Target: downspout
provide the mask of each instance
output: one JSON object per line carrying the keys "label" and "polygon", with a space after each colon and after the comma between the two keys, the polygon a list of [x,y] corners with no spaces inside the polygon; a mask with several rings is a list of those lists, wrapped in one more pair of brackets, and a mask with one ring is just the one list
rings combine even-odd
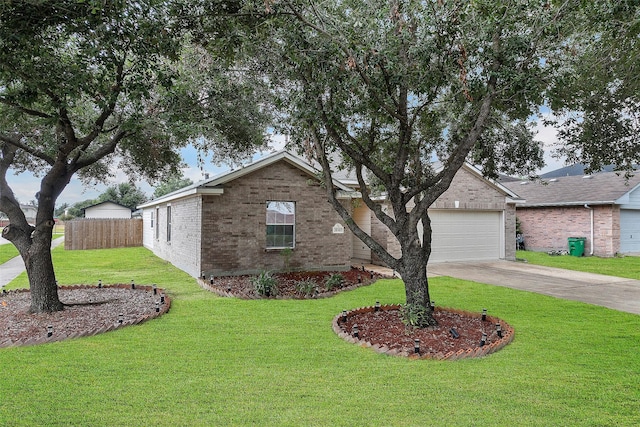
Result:
{"label": "downspout", "polygon": [[588,205],[589,204],[584,204],[584,207],[590,210],[590,256],[593,256],[594,252],[594,212],[593,208]]}

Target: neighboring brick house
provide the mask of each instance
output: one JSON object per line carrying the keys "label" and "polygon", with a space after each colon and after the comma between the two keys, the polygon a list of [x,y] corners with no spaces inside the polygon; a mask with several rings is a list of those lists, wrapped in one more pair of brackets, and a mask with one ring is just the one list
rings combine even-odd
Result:
{"label": "neighboring brick house", "polygon": [[[287,262],[289,268],[304,270],[344,270],[349,268],[353,261],[380,263],[367,247],[355,237],[329,203],[324,189],[318,179],[319,172],[299,157],[284,151],[272,154],[247,166],[192,185],[139,206],[143,211],[143,244],[157,255],[194,276],[201,276],[254,273],[264,270],[281,270]],[[466,164],[457,174],[451,186],[430,210],[434,230],[432,260],[443,261],[482,259],[515,259],[515,194],[500,185],[484,179],[477,169]],[[343,177],[334,180],[344,206],[352,213],[355,223],[398,256],[398,242],[362,202],[353,181]],[[282,249],[291,249],[290,255],[284,255]]]}
{"label": "neighboring brick house", "polygon": [[563,176],[561,171],[539,181],[525,181],[505,182],[504,185],[520,195],[525,201],[517,205],[517,215],[525,242],[526,249],[535,251],[568,250],[568,237],[585,237],[585,255],[613,256],[619,253],[631,253],[640,252],[640,174],[628,179],[614,172],[602,172],[591,175]]}

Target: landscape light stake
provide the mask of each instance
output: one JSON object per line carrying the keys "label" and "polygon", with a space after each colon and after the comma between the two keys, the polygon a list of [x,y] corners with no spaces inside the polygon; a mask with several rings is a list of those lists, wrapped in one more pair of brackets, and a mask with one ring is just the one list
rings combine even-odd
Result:
{"label": "landscape light stake", "polygon": [[99,279],[98,284],[98,288],[102,288],[102,281],[103,280]]}
{"label": "landscape light stake", "polygon": [[479,346],[482,347],[486,344],[487,334],[483,332],[481,340]]}
{"label": "landscape light stake", "polygon": [[373,279],[374,277],[374,276],[373,272],[370,272],[370,279]]}
{"label": "landscape light stake", "polygon": [[152,285],[153,293],[155,295],[157,295],[157,285],[155,284]]}
{"label": "landscape light stake", "polygon": [[374,308],[375,312],[381,311],[380,310],[380,308],[381,306],[379,301],[376,301]]}
{"label": "landscape light stake", "polygon": [[47,328],[47,337],[51,337],[53,333],[53,327],[52,325],[48,325]]}
{"label": "landscape light stake", "polygon": [[352,331],[353,335],[355,338],[359,338],[359,329],[356,323],[355,325],[354,323]]}
{"label": "landscape light stake", "polygon": [[435,311],[435,303],[434,301],[430,301],[430,306],[432,311]]}
{"label": "landscape light stake", "polygon": [[212,274],[210,277],[210,285],[213,285],[214,283],[214,277]]}
{"label": "landscape light stake", "polygon": [[159,301],[156,301],[155,306],[156,304],[156,310],[155,308],[156,313],[159,313],[160,309],[159,307],[160,305]]}
{"label": "landscape light stake", "polygon": [[362,271],[365,271],[365,267],[363,263],[362,267]]}
{"label": "landscape light stake", "polygon": [[502,324],[498,323],[496,325],[496,331],[499,338],[502,338],[503,334],[502,333],[501,325]]}
{"label": "landscape light stake", "polygon": [[488,309],[484,308],[482,310],[482,321],[486,321],[487,314],[487,310]]}
{"label": "landscape light stake", "polygon": [[459,334],[456,330],[455,328],[451,328],[449,331],[453,338],[455,339],[459,338]]}
{"label": "landscape light stake", "polygon": [[348,311],[344,310],[342,312],[342,321],[345,322],[347,321],[347,312]]}
{"label": "landscape light stake", "polygon": [[160,301],[162,305],[163,304],[165,303],[165,296],[163,292],[161,295]]}
{"label": "landscape light stake", "polygon": [[131,281],[131,289],[135,289],[135,283],[133,279]]}
{"label": "landscape light stake", "polygon": [[123,320],[124,316],[121,312],[118,316],[118,323],[121,324],[123,323]]}
{"label": "landscape light stake", "polygon": [[358,276],[358,283],[362,283],[362,278],[360,274]]}
{"label": "landscape light stake", "polygon": [[414,339],[414,353],[419,354],[420,354],[420,340],[418,339]]}

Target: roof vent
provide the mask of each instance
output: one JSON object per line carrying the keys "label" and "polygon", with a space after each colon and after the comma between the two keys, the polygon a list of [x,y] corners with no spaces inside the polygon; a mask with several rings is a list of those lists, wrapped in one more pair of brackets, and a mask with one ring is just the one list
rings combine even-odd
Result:
{"label": "roof vent", "polygon": [[583,179],[591,179],[592,177],[592,175],[585,175],[584,174]]}
{"label": "roof vent", "polygon": [[548,181],[550,182],[555,182],[559,181],[555,178],[553,178]]}
{"label": "roof vent", "polygon": [[524,181],[520,182],[520,185],[526,185],[529,183],[527,181]]}
{"label": "roof vent", "polygon": [[204,175],[204,179],[207,180],[209,179],[209,173],[205,173]]}

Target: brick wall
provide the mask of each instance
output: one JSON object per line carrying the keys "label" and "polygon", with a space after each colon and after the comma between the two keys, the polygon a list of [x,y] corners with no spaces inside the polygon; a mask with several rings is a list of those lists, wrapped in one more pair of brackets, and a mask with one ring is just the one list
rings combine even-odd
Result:
{"label": "brick wall", "polygon": [[[144,244],[160,257],[170,262],[175,266],[195,277],[199,276],[201,272],[201,238],[200,227],[202,215],[201,200],[200,196],[188,197],[159,205],[158,215],[154,219],[154,229],[147,232],[147,236],[151,236],[152,245]],[[171,241],[167,240],[167,206],[171,206]],[[145,227],[150,227],[150,222],[145,222]],[[156,227],[158,227],[158,239],[156,239]],[[154,217],[157,212],[153,206]]]}
{"label": "brick wall", "polygon": [[[326,194],[317,181],[304,172],[283,160],[225,184],[223,196],[204,196],[202,208],[202,271],[207,275],[251,273],[263,270],[279,270],[284,268],[284,259],[280,250],[266,250],[266,201],[292,201],[296,203],[295,248],[290,259],[290,267],[294,269],[323,269],[344,270],[349,268],[352,251],[352,235],[326,198]],[[332,229],[337,222],[345,228],[344,234],[333,234]],[[345,206],[350,209],[350,202],[345,200]]]}
{"label": "brick wall", "polygon": [[[528,208],[517,208],[517,214],[525,240],[526,249],[535,251],[568,250],[567,238],[572,237],[586,237],[585,254],[589,254],[591,249],[591,237],[590,210],[582,206],[570,206],[568,207]],[[594,255],[601,256],[612,256],[619,251],[620,243],[619,220],[620,216],[618,207],[609,205],[594,206],[594,237],[593,241]]]}

